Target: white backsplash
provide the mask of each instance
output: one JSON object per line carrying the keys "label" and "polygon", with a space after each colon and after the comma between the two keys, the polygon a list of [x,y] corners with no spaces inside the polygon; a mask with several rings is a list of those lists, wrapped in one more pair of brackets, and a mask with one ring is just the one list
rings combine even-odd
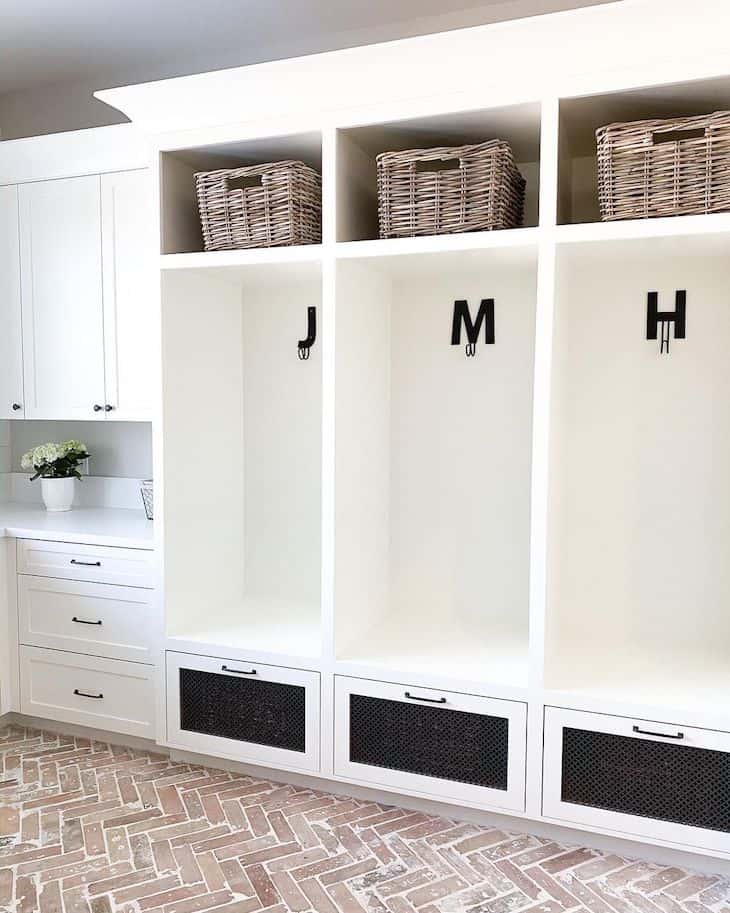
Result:
{"label": "white backsplash", "polygon": [[[143,509],[140,491],[140,480],[129,478],[86,476],[76,484],[75,507],[97,507],[131,509]],[[40,481],[30,483],[28,473],[15,472],[0,474],[0,500],[41,506],[42,502]]]}

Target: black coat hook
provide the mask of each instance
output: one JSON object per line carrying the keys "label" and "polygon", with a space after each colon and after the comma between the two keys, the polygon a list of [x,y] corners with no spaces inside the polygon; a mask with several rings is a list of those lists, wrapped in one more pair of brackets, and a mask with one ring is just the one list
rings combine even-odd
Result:
{"label": "black coat hook", "polygon": [[307,336],[304,340],[299,340],[297,344],[298,348],[298,358],[301,360],[308,360],[311,348],[316,340],[317,327],[316,326],[316,307],[310,306],[307,310]]}
{"label": "black coat hook", "polygon": [[477,314],[476,321],[472,320],[467,300],[455,300],[452,322],[451,345],[459,345],[461,341],[461,329],[463,324],[468,341],[465,347],[466,357],[474,357],[476,353],[476,347],[482,325],[484,325],[484,344],[494,344],[495,336],[494,299],[482,299]]}
{"label": "black coat hook", "polygon": [[660,353],[669,354],[670,338],[670,324],[674,323],[674,339],[684,339],[686,331],[686,290],[676,290],[675,295],[675,311],[658,311],[658,292],[648,292],[647,301],[646,339],[651,340],[657,340],[661,324]]}

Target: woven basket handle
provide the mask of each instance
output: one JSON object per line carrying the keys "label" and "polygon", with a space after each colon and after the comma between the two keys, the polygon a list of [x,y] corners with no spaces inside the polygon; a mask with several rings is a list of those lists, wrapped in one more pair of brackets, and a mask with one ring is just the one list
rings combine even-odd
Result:
{"label": "woven basket handle", "polygon": [[461,159],[456,157],[447,159],[421,160],[416,161],[416,173],[432,172],[451,171],[459,170],[462,165]]}
{"label": "woven basket handle", "polygon": [[669,129],[659,129],[652,131],[651,138],[654,145],[679,142],[694,139],[698,139],[707,137],[711,127],[700,127],[688,126],[684,128],[673,127]]}
{"label": "woven basket handle", "polygon": [[227,191],[242,190],[262,186],[263,175],[246,175],[234,177],[228,176],[225,177]]}

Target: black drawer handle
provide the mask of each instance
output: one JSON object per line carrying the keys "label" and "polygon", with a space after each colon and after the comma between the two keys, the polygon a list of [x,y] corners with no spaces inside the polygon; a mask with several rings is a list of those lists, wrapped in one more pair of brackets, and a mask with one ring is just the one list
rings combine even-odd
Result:
{"label": "black drawer handle", "polygon": [[406,691],[404,694],[407,699],[411,700],[420,701],[438,704],[443,704],[447,703],[447,699],[445,697],[441,697],[437,699],[430,698],[416,695],[412,695],[410,692]]}
{"label": "black drawer handle", "polygon": [[684,732],[679,732],[675,734],[670,734],[646,730],[641,729],[638,725],[633,725],[633,732],[635,733],[655,737],[664,738],[674,740],[684,740]]}
{"label": "black drawer handle", "polygon": [[101,626],[103,621],[99,620],[95,621],[91,621],[80,619],[75,616],[72,618],[72,622],[81,624],[90,625],[96,625]]}
{"label": "black drawer handle", "polygon": [[70,564],[79,566],[94,567],[101,567],[101,561],[92,562],[88,562],[82,561],[75,559],[70,559]]}
{"label": "black drawer handle", "polygon": [[256,669],[248,670],[240,670],[231,668],[225,665],[221,666],[222,671],[236,674],[245,675],[256,675],[257,673]]}
{"label": "black drawer handle", "polygon": [[103,693],[96,694],[92,694],[83,692],[78,689],[74,689],[74,695],[94,699],[103,699],[104,696]]}

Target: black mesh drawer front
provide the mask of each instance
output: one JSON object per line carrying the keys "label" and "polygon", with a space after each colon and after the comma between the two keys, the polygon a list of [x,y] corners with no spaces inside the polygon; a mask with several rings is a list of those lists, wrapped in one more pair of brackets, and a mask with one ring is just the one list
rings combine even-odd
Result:
{"label": "black mesh drawer front", "polygon": [[509,721],[504,718],[352,694],[350,698],[350,762],[385,768],[502,790],[506,790],[508,781],[508,747]]}
{"label": "black mesh drawer front", "polygon": [[564,727],[561,798],[566,802],[718,831],[730,832],[730,753],[685,745],[664,743],[618,735]]}
{"label": "black mesh drawer front", "polygon": [[266,681],[254,678],[241,678],[198,670],[180,668],[180,717],[182,730],[194,732],[305,753],[305,687]]}

